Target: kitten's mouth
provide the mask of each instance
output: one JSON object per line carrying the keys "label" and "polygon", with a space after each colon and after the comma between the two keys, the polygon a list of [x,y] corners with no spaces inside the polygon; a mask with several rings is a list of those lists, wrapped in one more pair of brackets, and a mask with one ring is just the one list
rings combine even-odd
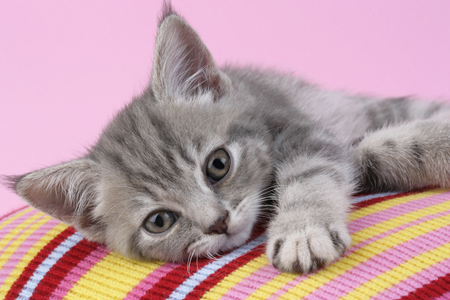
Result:
{"label": "kitten's mouth", "polygon": [[252,226],[247,226],[242,230],[229,230],[225,233],[221,234],[209,235],[204,235],[201,239],[194,243],[188,246],[185,252],[185,256],[188,261],[190,257],[194,256],[211,258],[216,255],[220,255],[222,253],[236,248],[240,246],[246,242],[250,236],[252,228]]}

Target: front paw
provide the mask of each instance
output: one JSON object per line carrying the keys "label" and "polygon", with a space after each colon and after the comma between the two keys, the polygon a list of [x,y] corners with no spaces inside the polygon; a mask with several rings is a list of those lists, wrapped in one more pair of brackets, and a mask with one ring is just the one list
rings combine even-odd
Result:
{"label": "front paw", "polygon": [[269,233],[266,252],[270,261],[279,271],[286,272],[309,273],[329,264],[341,256],[350,245],[351,238],[345,225],[343,222],[328,224],[321,224],[298,226],[297,221],[293,224],[284,224],[287,226],[275,226],[269,227]]}

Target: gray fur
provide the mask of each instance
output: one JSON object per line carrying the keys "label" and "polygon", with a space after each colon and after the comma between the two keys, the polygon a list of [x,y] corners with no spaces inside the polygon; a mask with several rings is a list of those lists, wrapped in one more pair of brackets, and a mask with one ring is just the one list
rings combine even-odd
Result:
{"label": "gray fur", "polygon": [[[350,204],[350,195],[356,191],[404,190],[431,185],[449,186],[450,135],[449,108],[440,104],[416,102],[408,98],[376,99],[324,90],[291,76],[248,68],[217,68],[211,55],[194,30],[166,4],[159,26],[151,83],[144,93],[118,113],[86,156],[70,162],[16,177],[10,177],[11,186],[30,204],[74,226],[89,239],[106,244],[109,248],[129,257],[175,261],[189,261],[194,256],[208,256],[241,245],[248,239],[270,189],[277,204],[268,226],[267,255],[274,266],[283,271],[309,272],[328,264],[344,253],[351,240],[345,225]],[[214,184],[205,175],[206,159],[218,148],[226,149],[231,157],[231,168],[224,180]],[[171,211],[179,217],[170,229],[160,234],[149,233],[143,226],[149,215],[160,211]]]}

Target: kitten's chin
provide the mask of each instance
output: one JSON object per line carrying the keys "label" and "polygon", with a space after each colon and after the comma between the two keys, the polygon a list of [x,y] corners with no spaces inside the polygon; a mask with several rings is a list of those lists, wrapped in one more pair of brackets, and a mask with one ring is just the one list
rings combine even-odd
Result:
{"label": "kitten's chin", "polygon": [[220,251],[227,251],[235,248],[244,244],[249,238],[251,234],[252,230],[252,226],[247,226],[244,230],[240,230],[240,231],[233,234],[228,234],[226,240],[220,249]]}
{"label": "kitten's chin", "polygon": [[233,249],[242,245],[247,241],[251,234],[252,230],[252,226],[247,226],[239,231],[235,233],[231,233],[218,235],[214,235],[210,236],[206,235],[200,240],[195,244],[188,248],[185,254],[185,258],[193,255],[201,257],[209,257],[212,255],[216,255],[222,252],[228,251]]}

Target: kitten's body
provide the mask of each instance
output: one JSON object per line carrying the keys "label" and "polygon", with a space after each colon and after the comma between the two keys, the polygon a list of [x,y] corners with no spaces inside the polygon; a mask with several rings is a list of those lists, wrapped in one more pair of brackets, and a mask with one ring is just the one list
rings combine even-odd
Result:
{"label": "kitten's body", "polygon": [[[241,245],[249,236],[262,206],[262,195],[274,182],[277,208],[268,225],[267,255],[279,270],[305,272],[313,270],[338,258],[350,244],[350,238],[345,225],[351,194],[358,190],[380,191],[390,189],[403,190],[431,185],[449,185],[450,127],[447,107],[439,104],[414,102],[404,99],[379,100],[326,91],[289,76],[246,68],[237,69],[229,68],[217,69],[208,51],[191,27],[168,8],[159,26],[151,85],[144,93],[121,111],[105,130],[98,142],[84,158],[14,178],[13,184],[18,193],[34,206],[64,221],[71,223],[86,236],[128,256],[147,259],[186,260],[193,255],[209,255]],[[228,156],[222,161],[210,158],[225,152]],[[208,172],[219,172],[213,181]],[[165,230],[157,233],[152,228]]]}

